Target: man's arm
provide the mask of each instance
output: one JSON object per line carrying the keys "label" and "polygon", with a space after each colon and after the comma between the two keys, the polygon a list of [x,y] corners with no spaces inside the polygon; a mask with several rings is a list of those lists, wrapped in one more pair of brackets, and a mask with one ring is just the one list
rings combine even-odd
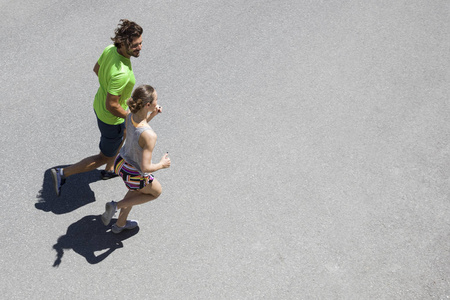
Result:
{"label": "man's arm", "polygon": [[93,70],[96,75],[98,76],[98,73],[100,66],[98,63],[98,61],[95,65]]}
{"label": "man's arm", "polygon": [[126,119],[127,113],[122,107],[119,103],[120,97],[120,95],[116,96],[109,93],[107,93],[106,102],[106,109],[113,115],[121,118]]}

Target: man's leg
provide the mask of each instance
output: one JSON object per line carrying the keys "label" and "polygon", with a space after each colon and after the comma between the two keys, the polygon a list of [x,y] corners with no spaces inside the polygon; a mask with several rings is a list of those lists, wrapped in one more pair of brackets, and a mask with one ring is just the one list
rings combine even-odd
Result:
{"label": "man's leg", "polygon": [[[123,142],[123,138],[125,129],[125,125],[124,123],[117,125],[110,125],[103,122],[97,118],[98,127],[101,133],[100,144],[99,143],[100,154],[88,157],[75,164],[65,168],[55,168],[51,169],[56,195],[59,196],[61,192],[61,188],[64,183],[66,178],[72,175],[90,171],[109,163],[109,168],[113,169],[114,159]],[[113,173],[107,173],[105,177],[102,170],[102,179],[108,179],[118,176]]]}
{"label": "man's leg", "polygon": [[126,138],[126,128],[125,130],[124,128],[122,141],[117,151],[115,156],[108,159],[108,160],[105,167],[105,171],[108,172],[113,172],[114,166],[115,157],[118,155],[123,145]]}
{"label": "man's leg", "polygon": [[100,152],[99,154],[85,158],[77,163],[67,167],[63,169],[63,174],[64,178],[66,178],[72,175],[87,172],[96,169],[101,166],[107,163],[110,159],[114,160],[114,157],[110,158],[111,157],[107,157],[102,153]]}
{"label": "man's leg", "polygon": [[[101,142],[105,151],[102,150],[102,145],[100,148],[104,154],[113,155],[107,160],[105,169],[101,171],[101,178],[104,180],[110,179],[118,176],[114,171],[114,164],[115,158],[119,153],[122,147],[126,137],[126,132],[125,123],[117,125],[109,125],[108,138],[104,138]],[[103,128],[105,127],[104,124],[99,123]],[[109,152],[104,152],[107,150]]]}
{"label": "man's leg", "polygon": [[55,168],[51,169],[51,172],[54,184],[56,195],[59,196],[61,192],[61,187],[65,182],[66,178],[72,175],[76,174],[90,171],[95,169],[107,163],[109,157],[106,157],[101,151],[99,154],[94,156],[88,157],[73,165],[69,166],[65,168]]}

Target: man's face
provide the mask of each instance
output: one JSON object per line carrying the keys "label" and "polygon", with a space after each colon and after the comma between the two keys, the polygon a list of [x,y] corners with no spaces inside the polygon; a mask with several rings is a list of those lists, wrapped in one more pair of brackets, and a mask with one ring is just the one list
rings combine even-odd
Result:
{"label": "man's face", "polygon": [[131,47],[127,47],[126,50],[127,55],[135,57],[139,57],[140,53],[140,51],[142,48],[142,36],[141,36],[137,38],[134,38],[130,46]]}

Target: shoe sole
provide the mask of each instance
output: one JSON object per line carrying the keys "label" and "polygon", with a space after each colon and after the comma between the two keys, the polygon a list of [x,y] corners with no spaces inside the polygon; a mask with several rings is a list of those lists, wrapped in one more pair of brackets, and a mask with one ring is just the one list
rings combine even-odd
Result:
{"label": "shoe sole", "polygon": [[136,228],[136,226],[137,228],[139,224],[136,221],[136,225],[132,227],[128,227],[127,229],[126,225],[118,231],[113,231],[115,230],[113,229],[118,227],[114,227],[113,225],[112,232],[116,234],[120,233],[125,230],[131,230]]}
{"label": "shoe sole", "polygon": [[102,180],[108,180],[119,176],[117,174],[116,176],[106,177],[102,177]]}
{"label": "shoe sole", "polygon": [[56,174],[57,170],[55,169],[51,169],[51,172],[53,179],[54,186],[56,195],[59,196],[60,196],[60,192],[58,188],[58,184],[57,173]]}
{"label": "shoe sole", "polygon": [[114,208],[111,203],[110,204],[109,202],[105,204],[105,211],[102,215],[101,219],[105,226],[106,226],[110,223],[113,216],[114,216],[115,212]]}

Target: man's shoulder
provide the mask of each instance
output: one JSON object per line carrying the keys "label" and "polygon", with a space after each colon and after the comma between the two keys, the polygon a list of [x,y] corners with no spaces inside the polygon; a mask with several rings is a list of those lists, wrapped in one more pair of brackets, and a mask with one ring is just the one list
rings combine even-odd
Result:
{"label": "man's shoulder", "polygon": [[102,56],[109,59],[113,59],[116,55],[115,54],[117,53],[117,49],[113,44],[104,48],[103,53],[102,51]]}
{"label": "man's shoulder", "polygon": [[112,45],[109,45],[105,47],[103,52],[111,52],[111,51],[116,49],[115,45],[114,44],[110,44]]}
{"label": "man's shoulder", "polygon": [[113,44],[111,45],[107,45],[109,46],[105,47],[101,55],[98,60],[98,61],[100,64],[101,65],[108,61],[109,61],[114,58],[114,49],[116,48]]}

